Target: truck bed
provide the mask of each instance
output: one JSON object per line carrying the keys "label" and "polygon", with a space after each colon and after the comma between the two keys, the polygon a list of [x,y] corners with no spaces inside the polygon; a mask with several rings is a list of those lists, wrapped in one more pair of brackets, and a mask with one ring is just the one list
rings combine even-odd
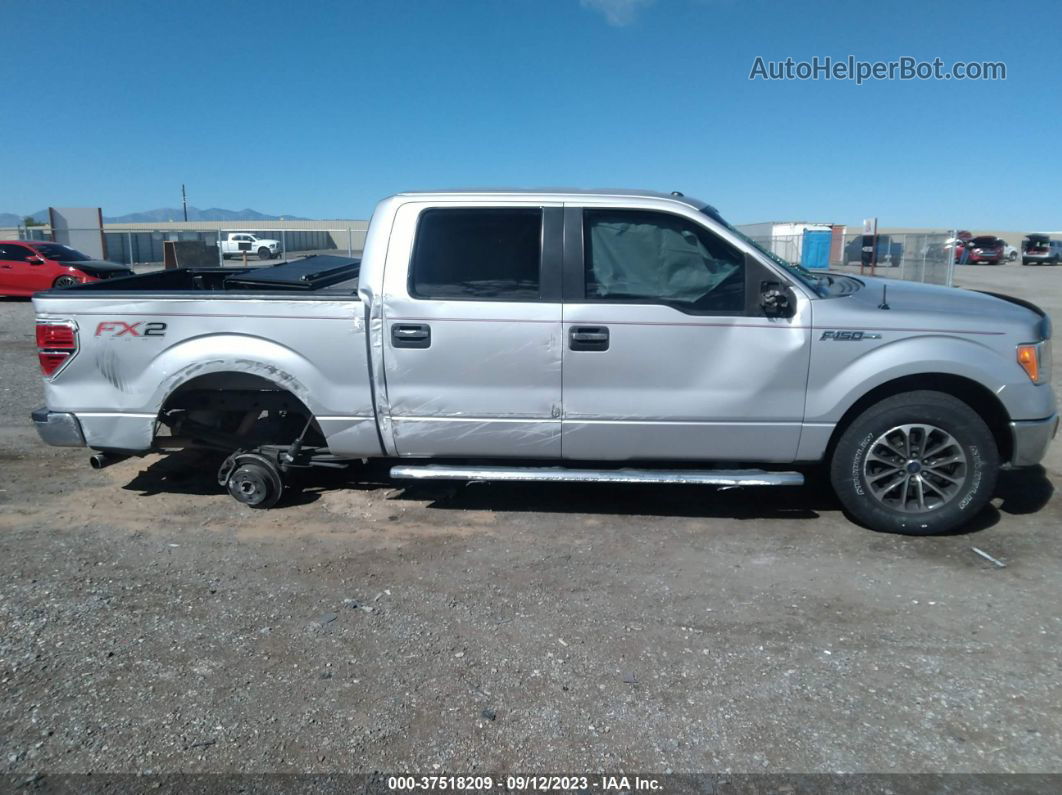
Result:
{"label": "truck bed", "polygon": [[178,391],[284,390],[303,403],[315,418],[327,442],[335,453],[353,455],[380,454],[370,387],[365,310],[357,292],[359,261],[343,257],[316,256],[273,267],[175,269],[38,293],[33,298],[39,324],[59,324],[74,328],[75,348],[58,374],[45,380],[45,398],[51,411],[75,413],[88,447],[143,452],[151,447],[157,419]]}

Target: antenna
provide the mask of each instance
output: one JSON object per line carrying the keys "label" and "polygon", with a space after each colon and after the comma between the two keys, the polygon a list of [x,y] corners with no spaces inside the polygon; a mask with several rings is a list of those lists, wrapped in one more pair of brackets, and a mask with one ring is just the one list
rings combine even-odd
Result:
{"label": "antenna", "polygon": [[186,193],[185,186],[183,183],[181,186],[181,192],[183,212],[184,221],[187,222],[188,220],[187,205],[187,198]]}
{"label": "antenna", "polygon": [[890,310],[891,308],[887,301],[887,285],[883,283],[882,301],[878,308],[882,310]]}

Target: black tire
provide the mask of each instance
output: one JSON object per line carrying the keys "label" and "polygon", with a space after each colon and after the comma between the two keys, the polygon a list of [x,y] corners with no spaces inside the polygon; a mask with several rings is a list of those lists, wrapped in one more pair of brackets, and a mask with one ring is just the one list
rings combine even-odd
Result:
{"label": "black tire", "polygon": [[272,468],[256,462],[252,461],[239,464],[230,474],[226,484],[227,490],[233,498],[249,507],[257,509],[267,509],[275,506],[283,491],[283,486],[279,476]]}
{"label": "black tire", "polygon": [[60,275],[53,283],[53,288],[58,289],[62,289],[72,287],[77,285],[80,283],[75,276],[67,275]]}
{"label": "black tire", "polygon": [[263,246],[258,249],[257,254],[259,260],[266,260],[271,259],[271,256],[269,248]]}
{"label": "black tire", "polygon": [[[982,418],[964,402],[947,394],[931,391],[914,391],[890,397],[866,409],[844,430],[835,447],[830,462],[830,479],[836,494],[850,515],[874,531],[913,535],[936,535],[959,529],[977,515],[993,496],[999,469],[999,455],[992,433]],[[906,457],[895,450],[902,443],[906,445]],[[942,444],[941,453],[931,454]]]}

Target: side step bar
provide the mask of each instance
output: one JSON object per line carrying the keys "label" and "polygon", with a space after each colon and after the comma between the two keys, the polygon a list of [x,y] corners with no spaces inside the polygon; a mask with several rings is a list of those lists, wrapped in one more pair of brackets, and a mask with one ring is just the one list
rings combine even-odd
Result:
{"label": "side step bar", "polygon": [[799,486],[804,484],[804,475],[797,472],[776,472],[760,470],[720,470],[582,469],[486,466],[396,465],[389,472],[394,479],[536,482],[666,483],[675,484],[696,484],[726,487],[764,486]]}

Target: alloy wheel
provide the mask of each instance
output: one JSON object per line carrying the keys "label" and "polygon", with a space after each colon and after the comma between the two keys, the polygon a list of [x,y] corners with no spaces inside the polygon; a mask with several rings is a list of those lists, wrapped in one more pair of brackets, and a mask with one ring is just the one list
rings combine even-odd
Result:
{"label": "alloy wheel", "polygon": [[868,490],[873,498],[887,508],[906,513],[923,513],[939,509],[957,496],[966,484],[968,469],[967,458],[962,446],[951,434],[936,426],[925,424],[906,424],[891,428],[880,436],[868,447],[863,464],[863,474]]}

